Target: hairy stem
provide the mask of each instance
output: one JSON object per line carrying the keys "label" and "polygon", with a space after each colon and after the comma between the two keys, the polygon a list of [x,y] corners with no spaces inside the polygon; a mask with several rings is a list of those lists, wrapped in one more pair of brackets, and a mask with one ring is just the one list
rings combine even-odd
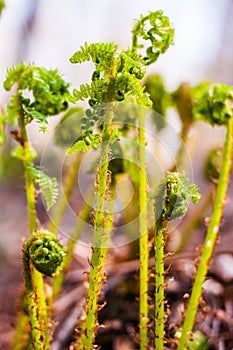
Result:
{"label": "hairy stem", "polygon": [[198,306],[202,291],[202,286],[206,276],[215,244],[217,239],[221,217],[225,199],[230,172],[231,168],[232,150],[232,145],[233,127],[232,120],[229,120],[227,125],[226,138],[223,154],[223,161],[214,205],[213,212],[209,226],[207,232],[206,238],[203,246],[202,253],[197,271],[195,278],[193,287],[183,326],[182,333],[178,346],[178,350],[182,350],[187,348],[195,320],[196,315]]}
{"label": "hairy stem", "polygon": [[165,237],[164,239],[165,230],[162,219],[159,219],[156,224],[155,254],[155,350],[164,350],[164,325],[165,321],[164,300],[165,300],[164,293],[165,284],[164,279],[164,255]]}
{"label": "hairy stem", "polygon": [[109,165],[109,155],[110,147],[108,142],[111,131],[112,111],[108,109],[106,112],[105,124],[103,134],[103,142],[101,146],[101,153],[96,178],[96,186],[97,190],[96,207],[94,219],[94,227],[92,247],[92,255],[90,263],[90,267],[89,284],[86,307],[86,318],[82,326],[78,348],[79,349],[92,350],[96,332],[97,322],[98,300],[103,282],[104,266],[112,224],[112,221],[106,211],[106,206],[110,183],[109,178],[108,163]]}
{"label": "hairy stem", "polygon": [[44,332],[46,325],[41,322],[42,320],[39,314],[42,311],[38,309],[38,305],[40,301],[35,290],[38,290],[37,281],[35,279],[36,275],[35,274],[35,270],[31,264],[30,259],[29,251],[31,240],[29,239],[25,244],[23,250],[23,266],[25,282],[27,295],[26,296],[27,306],[27,310],[29,314],[32,332],[32,345],[35,350],[44,349],[49,349],[49,344],[45,345],[45,339],[46,333]]}
{"label": "hairy stem", "polygon": [[138,130],[139,148],[139,223],[140,237],[139,241],[140,249],[140,301],[139,310],[140,314],[139,318],[140,336],[140,348],[141,350],[149,348],[147,345],[148,343],[147,335],[148,331],[148,261],[149,257],[148,246],[148,239],[147,216],[147,188],[146,165],[146,149],[145,126],[145,117],[143,111],[139,111],[139,126]]}

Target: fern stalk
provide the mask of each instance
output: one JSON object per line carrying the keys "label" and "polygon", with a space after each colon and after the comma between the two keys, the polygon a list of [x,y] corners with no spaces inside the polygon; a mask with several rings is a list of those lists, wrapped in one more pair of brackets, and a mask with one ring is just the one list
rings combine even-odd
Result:
{"label": "fern stalk", "polygon": [[101,146],[101,153],[96,178],[96,186],[97,190],[96,206],[94,218],[94,227],[92,247],[92,255],[90,264],[89,284],[86,307],[86,318],[82,325],[80,337],[77,349],[93,350],[93,347],[97,325],[98,299],[100,294],[103,281],[104,266],[112,222],[111,218],[105,214],[107,198],[109,193],[109,170],[108,170],[110,146],[108,141],[111,133],[111,124],[113,111],[107,106],[103,135],[103,142]]}
{"label": "fern stalk", "polygon": [[206,238],[202,249],[202,253],[195,278],[193,287],[182,330],[182,334],[178,346],[178,350],[182,350],[188,347],[188,343],[191,337],[191,334],[195,320],[198,306],[202,291],[202,286],[205,279],[216,242],[218,237],[219,227],[223,209],[230,174],[232,158],[232,148],[233,126],[232,120],[230,119],[227,124],[226,133],[226,139],[224,147],[222,167],[218,184],[215,202],[211,219],[207,232]]}
{"label": "fern stalk", "polygon": [[146,165],[146,149],[145,126],[145,117],[143,111],[139,111],[138,121],[139,123],[138,131],[139,149],[139,216],[139,223],[140,237],[139,241],[140,251],[140,295],[139,316],[140,338],[140,348],[141,350],[149,348],[147,346],[148,341],[147,337],[148,329],[148,261],[149,257],[148,244],[147,212],[147,188]]}
{"label": "fern stalk", "polygon": [[165,318],[164,303],[165,299],[164,292],[165,287],[164,274],[164,258],[165,236],[165,230],[163,220],[159,219],[156,223],[156,229],[155,250],[156,254],[155,271],[155,348],[158,350],[163,350],[164,346],[164,328]]}

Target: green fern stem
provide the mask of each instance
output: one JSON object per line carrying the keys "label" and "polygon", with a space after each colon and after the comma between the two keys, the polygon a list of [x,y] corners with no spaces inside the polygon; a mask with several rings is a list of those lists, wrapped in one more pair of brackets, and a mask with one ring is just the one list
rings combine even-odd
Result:
{"label": "green fern stem", "polygon": [[37,279],[40,274],[45,274],[52,277],[53,275],[61,265],[65,253],[56,236],[47,231],[38,231],[33,233],[24,244],[23,249],[23,267],[26,289],[27,294],[26,297],[27,303],[26,307],[30,317],[32,332],[32,345],[35,350],[43,349],[45,350],[50,349],[49,342],[47,341],[48,333],[47,321],[42,313],[41,315],[42,310],[38,308],[42,300],[40,294],[34,291],[38,291],[38,284]]}
{"label": "green fern stem", "polygon": [[78,349],[92,350],[94,342],[97,326],[98,299],[100,294],[103,281],[104,267],[110,233],[112,225],[112,220],[110,215],[106,213],[106,205],[108,200],[110,183],[108,166],[109,162],[109,155],[110,147],[108,142],[111,132],[111,125],[113,114],[112,107],[107,106],[104,128],[103,135],[103,142],[101,146],[101,150],[99,164],[96,177],[96,186],[97,190],[96,206],[94,220],[94,227],[92,247],[92,255],[90,263],[89,285],[86,306],[86,318],[82,326],[80,337],[78,345]]}
{"label": "green fern stem", "polygon": [[[27,289],[29,285],[26,280],[26,291],[27,313],[28,311],[31,325],[32,343],[35,349],[49,349],[49,343],[48,320],[46,306],[46,300],[44,290],[44,284],[42,275],[32,266],[30,270],[31,287],[28,291]],[[19,113],[20,141],[24,151],[24,159],[23,161],[25,177],[25,185],[27,201],[27,207],[29,227],[31,235],[36,230],[37,226],[37,219],[35,201],[35,191],[33,179],[31,172],[32,162],[30,155],[30,148],[29,148],[27,132],[25,124],[23,111],[19,108],[20,112]],[[25,337],[25,329],[27,329],[28,320],[25,316],[24,312],[21,312],[19,316],[18,324],[16,328],[15,338],[18,342],[18,337]],[[38,328],[41,332],[43,342],[42,347],[38,347]],[[19,347],[15,339],[13,349]],[[20,98],[19,100],[19,107],[20,105]]]}
{"label": "green fern stem", "polygon": [[165,235],[166,231],[163,220],[160,218],[156,223],[156,228],[155,251],[156,256],[155,259],[155,346],[156,350],[164,350],[164,328],[165,318],[164,303],[165,299],[164,292],[165,288],[164,275],[164,257]]}
{"label": "green fern stem", "polygon": [[226,139],[223,154],[223,159],[221,171],[217,189],[216,197],[214,205],[213,212],[207,232],[206,238],[202,249],[202,253],[196,274],[193,287],[182,330],[182,334],[178,346],[178,350],[182,350],[188,348],[188,343],[190,339],[197,311],[198,306],[202,291],[202,287],[207,273],[213,251],[218,235],[220,222],[229,179],[230,172],[231,168],[232,150],[233,124],[231,119],[227,122]]}
{"label": "green fern stem", "polygon": [[138,131],[139,149],[139,216],[139,223],[140,237],[139,241],[140,251],[140,295],[139,316],[140,338],[140,348],[141,350],[149,348],[147,345],[148,343],[147,335],[148,331],[148,261],[149,257],[148,244],[148,238],[147,215],[147,188],[146,165],[146,149],[145,126],[145,117],[143,111],[139,111],[138,121],[139,123]]}
{"label": "green fern stem", "polygon": [[44,344],[44,326],[41,322],[41,318],[39,316],[40,311],[37,306],[39,302],[37,295],[34,291],[38,289],[37,280],[35,280],[36,274],[35,275],[36,270],[31,264],[30,260],[29,249],[30,245],[28,245],[29,239],[25,244],[23,250],[23,266],[26,289],[26,296],[27,306],[26,304],[27,311],[29,314],[31,326],[32,334],[31,332],[32,340],[32,345],[35,350],[44,349],[49,349],[49,346],[46,347]]}
{"label": "green fern stem", "polygon": [[27,202],[27,206],[28,218],[30,233],[34,232],[36,230],[37,226],[36,208],[35,203],[35,191],[33,178],[31,172],[32,165],[32,161],[30,155],[30,150],[28,140],[27,132],[25,124],[23,111],[21,111],[19,117],[19,123],[21,142],[22,145],[24,150],[24,157],[23,161],[25,177],[25,183]]}

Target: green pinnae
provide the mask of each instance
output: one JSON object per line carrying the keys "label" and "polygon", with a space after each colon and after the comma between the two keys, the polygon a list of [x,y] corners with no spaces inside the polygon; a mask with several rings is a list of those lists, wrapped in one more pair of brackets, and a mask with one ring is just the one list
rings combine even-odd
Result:
{"label": "green pinnae", "polygon": [[31,261],[33,265],[39,272],[48,276],[53,276],[62,264],[65,253],[63,247],[59,242],[56,236],[48,232],[37,232],[28,240],[32,241],[29,249],[29,253]]}

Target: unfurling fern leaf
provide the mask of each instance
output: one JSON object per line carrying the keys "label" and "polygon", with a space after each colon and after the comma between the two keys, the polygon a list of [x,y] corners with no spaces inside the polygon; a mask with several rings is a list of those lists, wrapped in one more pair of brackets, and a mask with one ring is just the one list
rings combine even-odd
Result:
{"label": "unfurling fern leaf", "polygon": [[104,66],[105,66],[108,60],[118,48],[117,45],[112,42],[108,43],[94,43],[90,44],[89,46],[87,42],[82,47],[81,45],[80,50],[79,50],[73,54],[73,55],[70,59],[71,63],[80,63],[91,60],[91,58],[93,62],[101,65],[101,60]]}
{"label": "unfurling fern leaf", "polygon": [[42,171],[38,169],[34,168],[32,168],[32,172],[34,179],[35,183],[37,183],[40,187],[41,191],[46,203],[47,209],[48,210],[55,204],[58,196],[58,185],[57,180],[55,177],[51,177],[46,174]]}
{"label": "unfurling fern leaf", "polygon": [[[146,16],[141,16],[139,20],[135,24],[132,30],[133,38],[133,48],[137,50],[145,47],[144,43],[145,41],[149,42],[148,46],[145,48],[146,50],[145,56],[143,58],[146,64],[149,65],[156,61],[160,55],[164,53],[173,42],[174,34],[174,30],[170,24],[169,18],[163,15],[163,12],[160,10],[155,12],[151,12]],[[143,43],[138,43],[138,38],[142,39]]]}
{"label": "unfurling fern leaf", "polygon": [[89,132],[87,131],[67,150],[66,155],[70,156],[71,155],[74,153],[79,152],[84,152],[92,149],[92,148],[96,149],[101,143],[102,142],[101,138],[99,134],[94,134],[91,132]]}
{"label": "unfurling fern leaf", "polygon": [[[46,131],[47,121],[47,117],[58,114],[66,109],[68,105],[67,101],[69,94],[68,90],[69,84],[65,82],[59,74],[57,70],[50,70],[32,65],[27,66],[23,63],[7,70],[7,76],[4,82],[4,86],[5,90],[10,91],[15,84],[17,85],[17,94],[12,96],[10,100],[10,103],[7,107],[8,121],[13,125],[15,125],[20,115],[24,118],[25,125],[29,123],[34,119],[41,125],[40,131]],[[30,91],[33,97],[28,97],[28,91]]]}

